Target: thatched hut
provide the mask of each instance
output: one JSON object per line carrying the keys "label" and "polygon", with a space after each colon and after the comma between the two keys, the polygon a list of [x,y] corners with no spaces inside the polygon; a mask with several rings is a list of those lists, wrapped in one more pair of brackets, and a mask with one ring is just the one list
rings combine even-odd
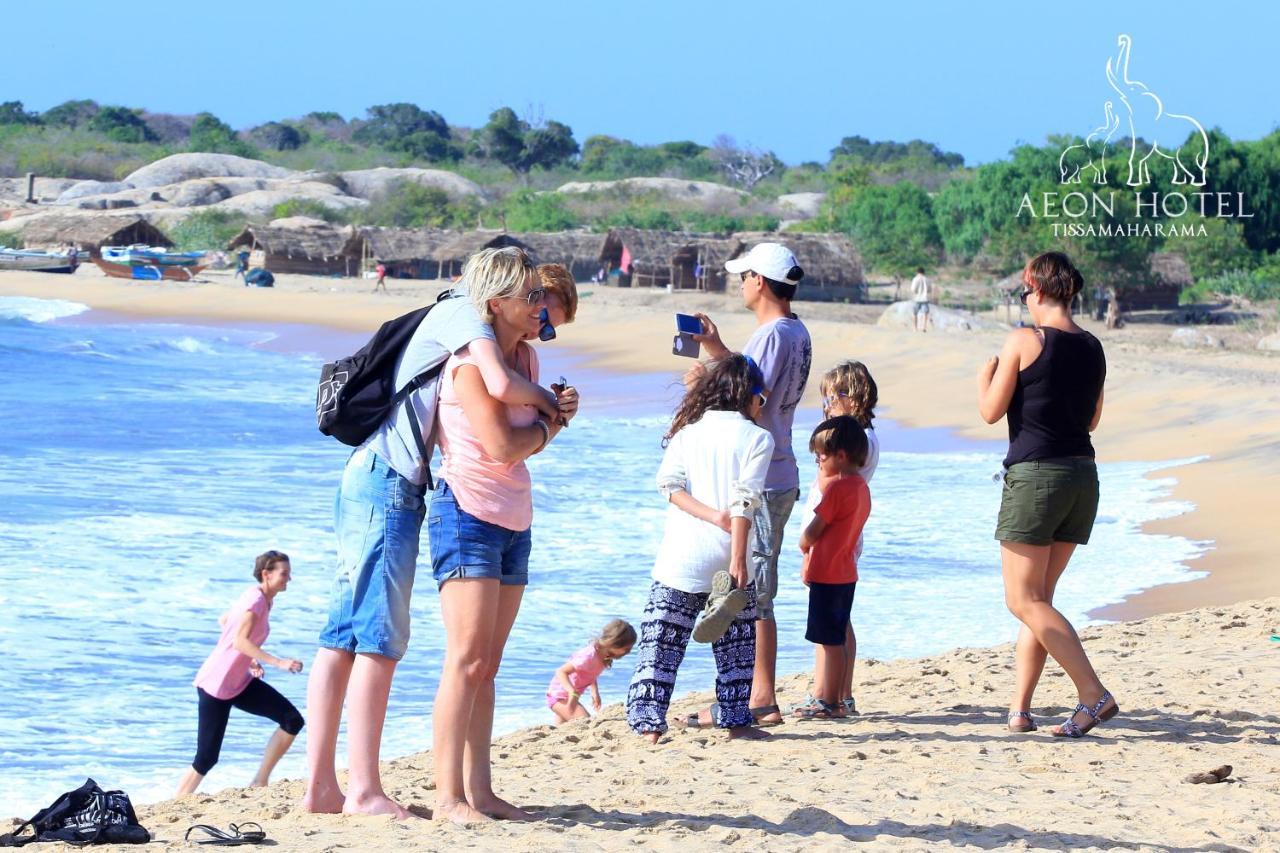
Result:
{"label": "thatched hut", "polygon": [[665,286],[673,281],[673,258],[695,240],[694,236],[686,233],[625,228],[614,228],[606,235],[600,255],[600,262],[609,271],[612,280],[613,271],[617,271],[617,284],[622,287]]}
{"label": "thatched hut", "polygon": [[803,293],[813,286],[831,292],[827,296],[860,294],[865,286],[865,277],[861,256],[847,236],[835,233],[788,232],[784,233],[740,232],[732,235],[743,243],[738,254],[745,253],[758,242],[780,242],[792,250],[805,273],[800,298],[810,298],[813,292]]}
{"label": "thatched hut", "polygon": [[361,229],[351,247],[358,254],[360,271],[371,271],[379,261],[386,266],[388,276],[395,278],[426,279],[440,278],[440,263],[437,257],[437,251],[457,234],[443,229],[368,228]]}
{"label": "thatched hut", "polygon": [[483,249],[515,246],[529,251],[529,246],[515,236],[504,232],[488,231],[463,231],[453,233],[443,244],[436,248],[434,260],[439,263],[438,278],[452,278],[461,274],[462,268],[468,258],[473,254]]}
{"label": "thatched hut", "polygon": [[1124,289],[1121,299],[1124,310],[1168,310],[1177,308],[1182,290],[1194,284],[1194,278],[1185,259],[1179,254],[1167,252],[1155,252],[1150,256],[1148,269],[1149,275],[1148,282],[1140,286]]}
{"label": "thatched hut", "polygon": [[322,221],[296,217],[291,219],[277,220],[266,226],[250,224],[226,246],[232,252],[247,250],[251,252],[250,265],[264,268],[272,272],[332,276],[354,276],[360,273],[360,252],[354,245],[358,238],[354,227],[338,227]]}
{"label": "thatched hut", "polygon": [[735,237],[725,238],[702,235],[686,235],[689,239],[685,245],[675,251],[671,258],[671,283],[673,290],[690,289],[717,292],[724,292],[728,284],[724,267],[725,262],[740,253],[742,242]]}
{"label": "thatched hut", "polygon": [[535,232],[515,233],[511,235],[525,244],[538,263],[557,263],[566,266],[576,280],[588,280],[595,276],[601,265],[600,259],[606,235],[580,231],[560,232]]}
{"label": "thatched hut", "polygon": [[95,257],[100,255],[101,247],[143,245],[167,248],[173,246],[173,241],[144,217],[136,215],[79,215],[46,215],[35,218],[22,229],[24,245],[33,249],[56,248],[71,244]]}

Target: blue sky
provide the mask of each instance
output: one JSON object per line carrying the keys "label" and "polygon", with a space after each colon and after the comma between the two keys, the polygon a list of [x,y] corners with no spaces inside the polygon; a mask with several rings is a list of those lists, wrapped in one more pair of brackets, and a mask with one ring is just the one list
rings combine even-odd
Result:
{"label": "blue sky", "polygon": [[73,97],[177,113],[211,112],[238,128],[323,109],[360,117],[369,105],[407,100],[441,113],[451,124],[479,126],[493,109],[506,105],[568,123],[579,141],[601,132],[646,144],[684,138],[708,145],[719,133],[776,153],[789,163],[823,160],[843,136],[929,140],[973,163],[999,159],[1015,144],[1066,131],[1084,134],[1099,124],[1109,91],[1102,71],[1121,31],[1134,37],[1132,75],[1165,98],[1166,106],[1239,139],[1257,139],[1280,125],[1280,97],[1273,63],[1280,4],[1160,2],[1094,3],[750,2],[475,2],[225,0],[204,4],[137,0],[126,7],[89,0],[24,0],[7,4],[0,97],[41,111]]}

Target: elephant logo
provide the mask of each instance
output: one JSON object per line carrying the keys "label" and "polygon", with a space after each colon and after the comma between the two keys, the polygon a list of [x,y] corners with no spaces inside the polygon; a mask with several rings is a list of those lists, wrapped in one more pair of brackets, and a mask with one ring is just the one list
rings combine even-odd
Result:
{"label": "elephant logo", "polygon": [[1087,180],[1095,184],[1105,184],[1107,180],[1106,161],[1107,148],[1120,125],[1120,118],[1115,113],[1112,101],[1108,100],[1104,105],[1105,123],[1092,131],[1086,138],[1083,144],[1078,143],[1067,147],[1061,154],[1059,163],[1061,183],[1083,183]]}
{"label": "elephant logo", "polygon": [[1205,186],[1209,146],[1208,136],[1201,124],[1192,116],[1165,111],[1163,100],[1142,83],[1130,78],[1131,37],[1123,33],[1117,38],[1118,50],[1116,56],[1107,60],[1106,75],[1108,83],[1119,96],[1122,108],[1120,118],[1128,122],[1129,144],[1127,185],[1138,188],[1150,182],[1153,158],[1161,158],[1156,161],[1172,168],[1172,184]]}

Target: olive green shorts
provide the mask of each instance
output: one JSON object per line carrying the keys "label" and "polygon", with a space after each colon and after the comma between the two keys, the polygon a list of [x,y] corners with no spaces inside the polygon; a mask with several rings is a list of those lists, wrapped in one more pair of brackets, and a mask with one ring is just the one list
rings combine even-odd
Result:
{"label": "olive green shorts", "polygon": [[1043,545],[1059,542],[1086,544],[1090,537],[1098,506],[1099,484],[1094,460],[1083,457],[1072,457],[1017,463],[1009,467],[1005,475],[995,538],[1001,541]]}

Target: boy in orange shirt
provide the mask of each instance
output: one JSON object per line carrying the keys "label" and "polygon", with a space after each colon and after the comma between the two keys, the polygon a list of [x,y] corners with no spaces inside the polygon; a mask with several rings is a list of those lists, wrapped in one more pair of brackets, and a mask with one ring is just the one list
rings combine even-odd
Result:
{"label": "boy in orange shirt", "polygon": [[813,432],[809,444],[819,466],[819,485],[823,496],[815,511],[815,518],[802,533],[799,547],[805,555],[802,577],[809,589],[808,623],[805,638],[816,645],[815,684],[815,705],[796,708],[795,715],[801,719],[826,719],[846,717],[846,711],[839,702],[840,682],[844,667],[843,646],[858,577],[855,555],[858,540],[871,508],[869,487],[857,471],[865,464],[869,446],[863,428],[854,417],[842,416],[824,420]]}

